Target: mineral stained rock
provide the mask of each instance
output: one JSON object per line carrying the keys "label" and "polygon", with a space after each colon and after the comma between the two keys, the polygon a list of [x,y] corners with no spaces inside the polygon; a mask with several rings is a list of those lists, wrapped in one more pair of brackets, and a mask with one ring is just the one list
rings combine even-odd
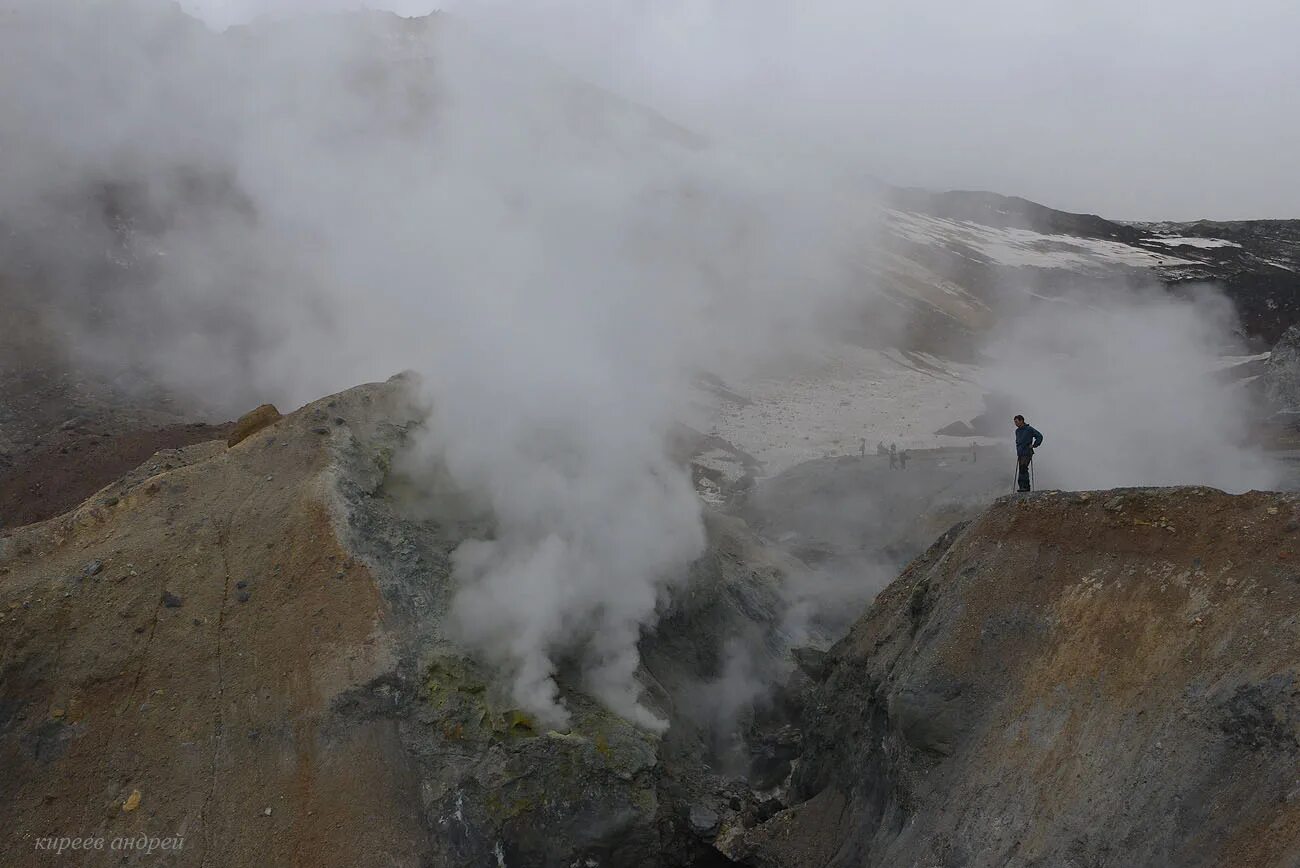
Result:
{"label": "mineral stained rock", "polygon": [[271,404],[263,404],[240,417],[236,422],[227,440],[227,446],[232,447],[258,432],[280,420],[282,416],[275,406]]}
{"label": "mineral stained rock", "polygon": [[[718,750],[708,720],[684,706],[723,669],[727,643],[745,638],[754,661],[781,666],[779,583],[798,564],[762,546],[737,519],[708,515],[709,548],[663,616],[666,628],[642,641],[645,701],[674,724],[664,737],[637,728],[585,696],[564,672],[558,677],[573,721],[567,732],[549,731],[510,701],[499,680],[446,637],[443,625],[453,589],[450,554],[462,540],[490,532],[488,519],[462,509],[452,492],[430,515],[406,509],[392,461],[421,423],[400,378],[322,399],[245,436],[234,450],[201,443],[170,453],[165,468],[149,461],[68,513],[0,535],[0,758],[8,819],[0,839],[0,865],[38,865],[37,840],[57,834],[183,836],[184,845],[167,863],[192,865],[671,866],[725,864],[711,841],[738,823],[755,800],[735,779],[710,770]],[[77,854],[82,865],[118,864],[121,854],[108,849]],[[103,581],[85,580],[87,563],[98,564]],[[311,433],[332,418],[329,438]]]}

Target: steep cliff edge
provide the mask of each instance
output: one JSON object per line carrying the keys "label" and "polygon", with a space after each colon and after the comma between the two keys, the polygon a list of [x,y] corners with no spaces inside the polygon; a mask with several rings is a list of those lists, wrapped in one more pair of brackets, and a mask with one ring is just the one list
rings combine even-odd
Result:
{"label": "steep cliff edge", "polygon": [[732,856],[758,866],[1294,866],[1300,856],[1300,497],[1254,492],[1234,497],[1203,487],[1004,497],[973,523],[949,532],[887,588],[825,660],[826,675],[805,695],[803,742],[787,809],[734,843]]}

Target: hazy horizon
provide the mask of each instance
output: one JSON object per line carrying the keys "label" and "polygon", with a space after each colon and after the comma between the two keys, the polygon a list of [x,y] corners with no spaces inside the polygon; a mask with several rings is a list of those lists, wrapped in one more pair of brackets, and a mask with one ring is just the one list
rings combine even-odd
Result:
{"label": "hazy horizon", "polygon": [[949,0],[921,9],[895,2],[868,9],[837,1],[806,9],[786,0],[762,0],[739,7],[711,0],[590,4],[569,0],[386,0],[306,2],[302,0],[184,0],[181,5],[218,29],[252,19],[368,6],[417,16],[442,7],[586,79],[712,137],[740,137],[749,148],[816,156],[892,184],[943,190],[982,190],[1029,199],[1057,209],[1132,221],[1300,218],[1300,177],[1293,154],[1300,152],[1300,88],[1279,86],[1300,80],[1300,59],[1288,39],[1300,26],[1300,7],[1274,0],[1249,2],[1228,20],[1209,2],[1087,5],[1000,0],[977,9]]}

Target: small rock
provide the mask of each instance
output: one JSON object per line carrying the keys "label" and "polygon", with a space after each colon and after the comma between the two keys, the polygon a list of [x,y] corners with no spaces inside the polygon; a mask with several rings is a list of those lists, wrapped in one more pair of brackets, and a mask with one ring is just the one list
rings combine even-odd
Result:
{"label": "small rock", "polygon": [[1116,496],[1106,501],[1103,505],[1103,509],[1107,511],[1116,512],[1121,511],[1123,506],[1123,496]]}
{"label": "small rock", "polygon": [[236,583],[236,589],[241,590],[247,588],[247,582],[242,580]]}
{"label": "small rock", "polygon": [[272,808],[268,806],[268,807],[264,808],[262,812],[262,816],[268,817],[272,815]]}
{"label": "small rock", "polygon": [[179,596],[175,595],[168,591],[164,591],[161,598],[162,604],[168,608],[177,608],[183,605],[183,601]]}
{"label": "small rock", "polygon": [[240,591],[237,595],[237,600],[241,603],[245,603],[249,601],[252,596],[246,591]]}
{"label": "small rock", "polygon": [[122,805],[122,812],[131,812],[136,810],[140,805],[142,797],[141,793],[138,789],[134,789]]}
{"label": "small rock", "polygon": [[329,432],[329,428],[322,426],[316,426],[311,429],[312,433],[318,435],[327,435]]}
{"label": "small rock", "polygon": [[103,568],[103,564],[101,560],[96,559],[89,562],[83,567],[83,575],[87,577],[91,577],[99,574]]}
{"label": "small rock", "polygon": [[705,834],[714,830],[718,825],[720,819],[717,813],[711,809],[703,806],[692,806],[689,812],[689,821],[692,828],[697,834]]}

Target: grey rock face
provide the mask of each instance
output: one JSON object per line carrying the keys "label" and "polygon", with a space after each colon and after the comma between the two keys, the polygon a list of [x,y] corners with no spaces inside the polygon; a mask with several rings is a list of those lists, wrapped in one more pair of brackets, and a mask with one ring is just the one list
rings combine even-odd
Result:
{"label": "grey rock face", "polygon": [[640,729],[583,695],[576,673],[557,673],[563,700],[573,716],[568,731],[552,731],[512,704],[495,675],[462,651],[443,629],[454,590],[450,553],[465,539],[490,534],[490,517],[474,513],[447,479],[420,488],[440,500],[412,511],[404,495],[412,483],[392,470],[393,460],[420,427],[417,416],[405,416],[398,382],[368,388],[369,402],[357,389],[336,398],[353,409],[331,473],[337,499],[335,522],[354,555],[369,567],[387,603],[389,637],[395,649],[392,669],[335,704],[336,726],[345,731],[381,720],[397,729],[399,750],[420,782],[426,863],[435,866],[493,865],[528,866],[598,865],[625,868],[727,864],[712,843],[717,836],[752,817],[757,800],[744,783],[746,750],[727,738],[743,724],[720,713],[708,687],[724,673],[734,649],[742,647],[751,668],[776,682],[788,650],[779,629],[783,611],[780,586],[787,572],[802,565],[759,544],[741,520],[707,513],[708,551],[692,566],[690,579],[641,643],[642,669],[638,674],[648,707],[672,723],[663,737]]}
{"label": "grey rock face", "polygon": [[1272,409],[1279,412],[1300,412],[1300,324],[1287,329],[1272,350],[1261,379],[1266,400]]}

